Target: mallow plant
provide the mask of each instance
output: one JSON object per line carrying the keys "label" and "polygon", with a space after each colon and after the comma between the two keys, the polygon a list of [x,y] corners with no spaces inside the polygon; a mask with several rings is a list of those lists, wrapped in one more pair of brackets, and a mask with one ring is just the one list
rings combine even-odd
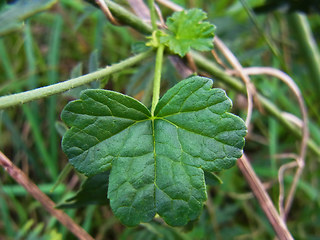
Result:
{"label": "mallow plant", "polygon": [[150,109],[134,98],[117,92],[100,89],[90,89],[82,91],[79,99],[68,103],[61,112],[61,118],[69,128],[63,136],[62,148],[74,168],[88,177],[79,193],[73,198],[75,206],[87,203],[103,203],[108,197],[113,214],[126,226],[135,226],[143,222],[148,222],[159,216],[170,226],[181,226],[198,217],[207,198],[206,184],[213,181],[220,181],[215,173],[232,167],[242,155],[246,126],[241,118],[229,112],[233,105],[223,89],[212,88],[213,83],[211,79],[194,75],[181,81],[170,89],[160,98],[161,72],[164,53],[177,54],[184,57],[192,47],[196,50],[205,51],[212,49],[215,27],[206,20],[206,15],[201,9],[193,9],[186,11],[177,12],[167,19],[167,29],[158,29],[156,22],[154,11],[151,11],[153,33],[146,45],[155,50],[156,54],[152,104]]}

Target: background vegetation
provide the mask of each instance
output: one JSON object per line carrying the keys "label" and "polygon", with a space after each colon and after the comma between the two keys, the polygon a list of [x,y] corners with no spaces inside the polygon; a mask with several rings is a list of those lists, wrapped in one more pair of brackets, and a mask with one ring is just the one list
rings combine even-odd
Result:
{"label": "background vegetation", "polygon": [[[50,9],[29,18],[21,30],[0,37],[0,96],[28,90],[66,80],[123,60],[139,50],[139,41],[146,40],[143,35],[131,28],[111,24],[99,9],[82,0],[61,0]],[[317,4],[303,5],[304,13],[289,12],[288,0],[279,6],[271,1],[238,1],[228,0],[210,1],[176,0],[175,2],[187,8],[198,7],[207,11],[209,20],[217,26],[217,36],[229,47],[243,67],[268,66],[283,70],[293,78],[301,91],[308,109],[310,138],[320,147],[320,95],[319,50],[310,48],[310,41],[319,48],[320,42],[320,18]],[[68,162],[60,147],[61,135],[65,129],[60,119],[60,113],[67,102],[78,97],[80,91],[86,88],[103,88],[122,92],[132,96],[150,105],[151,98],[154,57],[144,59],[142,64],[125,69],[108,77],[68,92],[0,111],[0,150],[18,166],[56,203],[62,203],[76,193],[85,177],[71,170],[61,182],[57,178]],[[157,221],[134,228],[126,228],[115,218],[108,206],[93,205],[65,210],[69,215],[96,239],[273,239],[275,234],[239,169],[235,167],[220,174],[223,185],[208,187],[208,200],[200,219],[182,228],[171,228]],[[259,177],[263,182],[275,205],[278,206],[279,193],[278,170],[284,164],[292,161],[292,154],[299,154],[301,138],[261,106],[257,100],[253,113],[246,144],[245,151]],[[0,239],[72,239],[72,235],[1,168],[0,174]],[[308,148],[305,160],[305,167],[299,182],[291,210],[287,218],[288,228],[296,239],[320,239],[319,152]],[[274,78],[259,75],[250,78],[258,91],[283,111],[291,113],[301,119],[301,114],[296,99],[287,85]],[[245,119],[247,109],[245,96],[215,77],[215,86],[222,86],[233,100],[233,111]],[[162,87],[163,92],[183,78],[167,57],[164,63]],[[218,62],[229,74],[232,68],[223,54],[217,50]],[[284,183],[286,196],[294,175],[293,169],[285,172]],[[173,12],[168,8],[160,5],[164,18]],[[198,65],[197,71],[202,75],[212,76]],[[209,60],[216,61],[212,53],[205,53]],[[129,8],[128,1],[115,1]],[[252,8],[264,5],[255,14]],[[310,32],[306,32],[301,23],[310,28]],[[296,6],[290,10],[302,9]],[[57,187],[51,191],[57,182]]]}

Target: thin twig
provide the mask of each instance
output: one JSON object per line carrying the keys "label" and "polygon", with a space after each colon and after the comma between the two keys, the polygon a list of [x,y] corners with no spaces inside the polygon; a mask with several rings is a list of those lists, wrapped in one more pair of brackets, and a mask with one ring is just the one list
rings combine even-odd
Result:
{"label": "thin twig", "polygon": [[44,208],[62,224],[79,239],[84,240],[94,240],[88,233],[71,219],[67,214],[62,211],[55,208],[55,203],[36,186],[21,170],[17,167],[0,151],[0,164],[8,173],[13,179],[21,185],[37,200],[41,203]]}
{"label": "thin twig", "polygon": [[158,24],[158,27],[162,28],[166,28],[166,26],[161,10],[157,4],[155,4],[155,9],[160,21],[160,24]]}
{"label": "thin twig", "polygon": [[175,55],[169,55],[168,58],[174,67],[183,79],[184,79],[193,74],[194,72],[187,66],[184,63],[181,59],[181,58]]}
{"label": "thin twig", "polygon": [[148,7],[143,1],[144,0],[127,0],[129,4],[133,10],[135,14],[143,20],[146,21],[151,22],[150,17],[150,13]]}
{"label": "thin twig", "polygon": [[293,113],[283,112],[282,111],[282,115],[289,121],[301,129],[303,128],[303,120],[302,120],[298,117],[297,116],[292,114]]}
{"label": "thin twig", "polygon": [[279,154],[275,154],[274,157],[277,159],[282,159],[289,158],[294,159],[298,158],[298,155],[293,153],[283,153]]}
{"label": "thin twig", "polygon": [[[290,88],[297,98],[302,115],[302,139],[300,147],[300,153],[298,157],[295,164],[288,164],[283,167],[285,168],[279,170],[279,174],[283,174],[284,170],[289,166],[293,166],[293,165],[298,167],[295,174],[294,179],[292,184],[285,204],[284,211],[281,212],[284,220],[289,212],[293,201],[295,192],[297,187],[297,184],[301,176],[305,163],[305,159],[307,144],[309,137],[309,132],[307,123],[308,121],[307,111],[300,90],[293,80],[286,74],[280,70],[268,67],[253,67],[251,68],[247,68],[243,71],[250,75],[265,74],[276,77],[284,82]],[[283,196],[279,196],[279,200],[280,212],[283,208],[282,203],[283,199]],[[282,182],[280,180],[283,179],[283,176],[279,176],[279,181],[281,187]],[[283,194],[280,190],[280,195]]]}
{"label": "thin twig", "polygon": [[184,10],[183,7],[180,6],[170,1],[166,0],[155,0],[164,6],[175,11],[180,11]]}
{"label": "thin twig", "polygon": [[[230,68],[229,70],[228,67],[227,67],[219,56],[214,49],[212,50],[211,51],[211,52],[213,56],[219,65],[220,65],[225,69],[228,71],[230,71]],[[233,70],[231,70],[231,71],[235,71]]]}
{"label": "thin twig", "polygon": [[304,161],[300,160],[302,159],[300,157],[296,162],[297,167],[298,167],[294,176],[294,178],[286,200],[285,205],[283,218],[285,221],[287,217],[292,205],[294,198],[295,193],[297,188],[298,182],[302,174],[304,167]]}
{"label": "thin twig", "polygon": [[197,67],[190,53],[187,53],[186,56],[186,58],[188,62],[188,64],[190,68],[193,72],[197,72]]}
{"label": "thin twig", "polygon": [[[151,18],[149,9],[147,5],[141,0],[127,0],[130,6],[133,10],[136,15],[143,20],[148,23],[151,23]],[[160,20],[160,23],[158,20],[157,23],[156,22],[158,28],[166,28],[166,25],[163,18],[161,10],[157,4],[154,4],[154,7],[157,14]]]}
{"label": "thin twig", "polygon": [[288,229],[285,223],[278,213],[269,196],[265,190],[260,180],[256,175],[249,162],[245,154],[239,159],[238,158],[237,164],[239,168],[244,175],[254,194],[259,201],[260,205],[277,235],[280,240],[294,240]]}
{"label": "thin twig", "polygon": [[284,176],[284,172],[289,169],[292,168],[297,167],[297,162],[292,162],[285,164],[280,167],[278,172],[279,190],[279,210],[281,218],[285,220],[286,213],[283,202],[284,202],[284,194],[285,196],[284,187],[284,180],[283,182]]}
{"label": "thin twig", "polygon": [[241,78],[245,84],[246,88],[247,98],[248,104],[247,109],[246,126],[248,127],[250,123],[252,114],[253,106],[253,101],[252,99],[256,92],[256,91],[250,80],[249,75],[244,72],[242,67],[240,63],[234,55],[220,39],[216,36],[215,35],[214,42],[215,44],[224,55],[230,63],[239,74]]}
{"label": "thin twig", "polygon": [[217,240],[221,240],[223,239],[220,232],[218,222],[217,223],[215,208],[212,202],[212,198],[211,197],[210,192],[208,192],[207,197],[206,205],[208,210],[210,221],[213,228],[214,229],[215,237]]}
{"label": "thin twig", "polygon": [[104,0],[96,0],[97,5],[99,6],[105,15],[109,20],[112,24],[117,25],[121,25],[113,16],[110,10],[109,9],[109,8]]}
{"label": "thin twig", "polygon": [[[286,83],[293,92],[296,95],[302,115],[303,121],[303,126],[302,133],[303,131],[303,136],[301,144],[300,158],[302,158],[298,161],[305,161],[302,159],[304,159],[306,152],[306,147],[309,136],[309,133],[307,125],[308,119],[307,112],[303,99],[302,95],[300,90],[293,80],[286,74],[280,70],[268,67],[251,67],[249,68],[245,68],[244,71],[249,75],[259,75],[264,74],[276,77]],[[299,163],[302,164],[304,163]]]}

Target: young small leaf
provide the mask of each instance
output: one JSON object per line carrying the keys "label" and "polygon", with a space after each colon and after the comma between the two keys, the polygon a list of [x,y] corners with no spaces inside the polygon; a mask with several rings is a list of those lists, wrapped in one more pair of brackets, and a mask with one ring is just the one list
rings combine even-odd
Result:
{"label": "young small leaf", "polygon": [[179,55],[183,56],[192,48],[202,51],[207,51],[213,49],[213,41],[215,26],[206,21],[204,21],[207,17],[206,13],[199,9],[192,9],[188,11],[175,12],[171,17],[169,17],[166,23],[170,32],[166,35],[160,37],[160,42],[163,43],[170,48],[170,50]]}
{"label": "young small leaf", "polygon": [[231,107],[231,102],[222,89],[211,89],[212,80],[200,77],[192,77],[182,81],[169,90],[160,100],[156,108],[154,118],[146,107],[135,99],[112,91],[102,90],[84,90],[80,99],[69,103],[62,112],[62,119],[70,128],[65,135],[62,142],[63,151],[67,154],[72,165],[79,171],[89,176],[103,172],[111,168],[108,189],[108,196],[112,210],[122,223],[129,226],[135,226],[142,222],[148,222],[158,213],[169,225],[176,226],[185,225],[188,221],[196,219],[202,210],[203,203],[206,199],[206,188],[204,176],[204,171],[215,172],[232,167],[242,154],[246,129],[244,122],[238,117],[228,112]]}

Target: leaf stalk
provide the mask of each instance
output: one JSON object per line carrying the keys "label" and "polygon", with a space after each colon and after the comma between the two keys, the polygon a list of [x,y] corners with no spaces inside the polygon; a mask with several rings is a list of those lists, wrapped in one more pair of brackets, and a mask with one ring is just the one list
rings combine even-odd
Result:
{"label": "leaf stalk", "polygon": [[157,49],[156,57],[155,70],[154,77],[153,94],[151,112],[152,116],[154,116],[154,112],[157,104],[159,100],[160,93],[161,77],[162,63],[163,61],[164,45],[160,43]]}

